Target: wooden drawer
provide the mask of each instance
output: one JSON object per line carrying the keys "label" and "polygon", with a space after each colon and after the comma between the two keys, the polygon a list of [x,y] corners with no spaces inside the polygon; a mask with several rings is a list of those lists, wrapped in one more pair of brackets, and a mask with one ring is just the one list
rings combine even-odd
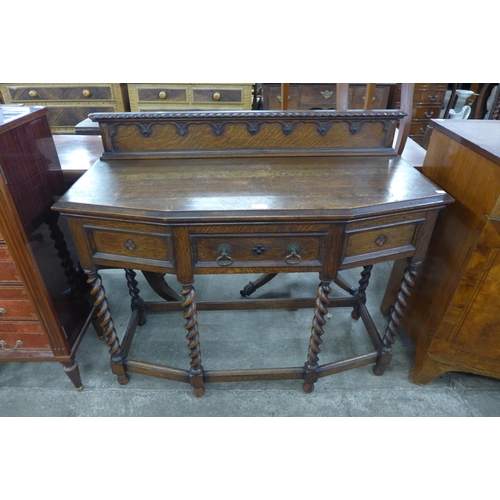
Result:
{"label": "wooden drawer", "polygon": [[307,267],[320,268],[324,260],[327,233],[312,233],[298,232],[294,234],[282,234],[278,233],[266,234],[250,234],[242,232],[241,234],[226,234],[192,235],[191,246],[193,250],[194,264],[195,268],[244,268],[256,265],[261,268],[272,267],[300,268]]}
{"label": "wooden drawer", "polygon": [[425,221],[425,213],[419,213],[397,216],[392,216],[350,223],[346,225],[342,254],[341,265],[345,268],[361,262],[365,263],[371,261],[375,262],[380,258],[387,260],[387,256],[398,256],[398,258],[411,255],[415,251],[414,243],[416,239],[418,227]]}
{"label": "wooden drawer", "polygon": [[419,104],[413,106],[412,115],[412,119],[434,119],[439,118],[441,110],[441,104],[435,105],[417,105]]}
{"label": "wooden drawer", "polygon": [[226,89],[216,87],[207,89],[199,88],[193,88],[193,103],[242,103],[243,97],[241,89],[234,89],[226,88]]}
{"label": "wooden drawer", "polygon": [[21,283],[22,281],[15,264],[12,260],[1,260],[2,249],[0,247],[0,283]]}
{"label": "wooden drawer", "polygon": [[0,321],[10,321],[18,319],[37,319],[38,317],[34,307],[26,292],[25,288],[21,286],[4,286],[0,285]]}
{"label": "wooden drawer", "polygon": [[[371,109],[385,109],[387,108],[390,89],[390,85],[377,85],[375,89],[373,98],[372,99],[372,105]],[[363,109],[365,101],[366,87],[365,85],[361,85],[357,86],[352,86],[352,99],[349,103],[349,109]]]}
{"label": "wooden drawer", "polygon": [[412,136],[423,136],[426,132],[427,126],[429,122],[429,120],[425,119],[427,120],[414,120],[411,125],[409,135]]}
{"label": "wooden drawer", "polygon": [[105,100],[109,101],[114,100],[114,95],[111,86],[97,86],[93,85],[71,86],[40,86],[36,85],[20,86],[13,86],[7,85],[7,89],[12,102],[32,102],[40,104],[38,101],[68,101],[91,100]]}
{"label": "wooden drawer", "polygon": [[42,328],[38,320],[32,321],[18,321],[12,322],[4,321],[0,322],[0,357],[7,356],[15,351],[30,350],[51,350],[47,337],[44,333]]}
{"label": "wooden drawer", "polygon": [[164,103],[188,103],[188,87],[180,88],[166,86],[150,87],[144,87],[137,86],[135,89],[136,94],[135,96],[138,103],[144,102],[147,103],[155,102]]}
{"label": "wooden drawer", "polygon": [[140,264],[144,270],[148,267],[157,271],[173,269],[173,250],[172,235],[168,228],[149,226],[143,224],[109,223],[105,221],[99,221],[98,225],[91,224],[84,224],[84,228],[91,246],[90,250],[93,258],[96,262],[102,264],[122,263],[125,268]]}
{"label": "wooden drawer", "polygon": [[447,88],[447,84],[436,84],[420,85],[416,84],[414,92],[413,101],[415,103],[427,103],[431,104],[435,103],[440,105],[443,101],[445,97]]}

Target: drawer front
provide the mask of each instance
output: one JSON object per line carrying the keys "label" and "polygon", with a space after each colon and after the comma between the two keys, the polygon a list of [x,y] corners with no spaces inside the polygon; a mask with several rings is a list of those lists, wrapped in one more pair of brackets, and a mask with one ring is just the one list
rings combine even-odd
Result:
{"label": "drawer front", "polygon": [[412,112],[412,119],[434,119],[439,118],[441,110],[441,105],[414,105]]}
{"label": "drawer front", "polygon": [[[300,103],[304,108],[309,109],[312,107],[318,107],[322,109],[327,109],[331,108],[334,109],[336,105],[336,85],[326,84],[322,85],[306,85],[300,86]],[[351,89],[349,95],[351,98],[352,93]]]}
{"label": "drawer front", "polygon": [[214,87],[205,89],[199,88],[194,88],[192,91],[194,104],[199,103],[242,103],[243,100],[242,89],[227,89]]}
{"label": "drawer front", "polygon": [[[376,86],[372,100],[371,109],[386,109],[388,104],[388,100],[390,88],[389,86]],[[366,86],[362,85],[358,86],[352,86],[352,97],[349,102],[349,109],[363,109],[365,102]]]}
{"label": "drawer front", "polygon": [[[264,95],[264,103],[268,102],[266,109],[277,110],[281,109],[281,86],[267,86],[263,87],[263,93],[268,95]],[[289,89],[288,104],[288,109],[292,110],[303,109],[310,109],[311,105],[302,109],[299,104],[299,87],[290,85]]]}
{"label": "drawer front", "polygon": [[63,129],[65,128],[74,133],[74,126],[78,123],[86,119],[90,113],[107,112],[112,112],[117,110],[114,106],[67,106],[55,105],[57,106],[51,106],[47,108],[47,117],[50,127],[55,129],[59,128]]}
{"label": "drawer front", "polygon": [[141,102],[160,102],[187,103],[188,101],[188,88],[182,88],[159,87],[151,88],[141,88],[136,88],[138,101]]}
{"label": "drawer front", "polygon": [[411,215],[388,217],[350,223],[346,225],[345,235],[342,253],[341,265],[345,268],[355,264],[363,263],[368,261],[389,260],[397,256],[401,257],[411,255],[415,250],[414,244],[416,240],[418,228],[425,220],[425,214],[419,213]]}
{"label": "drawer front", "polygon": [[124,224],[120,224],[121,227],[103,227],[91,225],[84,225],[91,248],[92,257],[96,262],[101,264],[121,262],[125,265],[132,268],[136,265],[140,265],[143,270],[155,270],[159,272],[173,268],[173,250],[172,235],[167,228],[149,228],[142,225],[136,226]]}
{"label": "drawer front", "polygon": [[447,85],[437,85],[435,86],[425,86],[420,88],[417,86],[415,87],[413,101],[415,103],[426,103],[430,104],[435,103],[442,103],[445,97],[446,93]]}
{"label": "drawer front", "polygon": [[0,321],[10,321],[18,319],[38,319],[34,306],[27,296],[25,288],[21,286],[17,287],[0,286]]}
{"label": "drawer front", "polygon": [[229,267],[234,268],[244,268],[252,266],[263,267],[281,267],[298,268],[311,266],[320,268],[324,260],[326,241],[326,234],[306,234],[302,233],[290,234],[278,234],[274,234],[202,235],[192,236],[191,247],[193,248],[195,268],[203,267],[212,269]]}
{"label": "drawer front", "polygon": [[0,322],[0,358],[4,356],[8,356],[20,351],[33,350],[43,350],[52,351],[48,339],[39,323],[36,319],[35,321],[18,321],[12,322],[4,321]]}
{"label": "drawer front", "polygon": [[0,283],[21,283],[22,281],[18,271],[15,264],[12,260],[2,260],[0,255]]}
{"label": "drawer front", "polygon": [[7,86],[11,100],[14,102],[60,101],[113,100],[113,93],[110,86],[53,86],[55,87],[34,85],[32,86]]}

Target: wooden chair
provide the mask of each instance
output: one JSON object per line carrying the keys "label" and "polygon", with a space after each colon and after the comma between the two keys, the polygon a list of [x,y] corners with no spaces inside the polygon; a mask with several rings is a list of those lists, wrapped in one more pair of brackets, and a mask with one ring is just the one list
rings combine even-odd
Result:
{"label": "wooden chair", "polygon": [[[401,155],[408,139],[411,124],[414,88],[415,83],[402,83],[401,87],[400,110],[406,113],[406,116],[400,120],[398,132],[395,138],[393,146],[396,155]],[[336,110],[339,112],[349,112],[349,83],[337,83],[336,88]],[[259,288],[272,280],[278,274],[272,273],[262,275],[254,282],[249,282],[240,292],[241,296],[248,297]],[[364,110],[368,112],[372,109],[372,104],[376,87],[376,83],[367,83],[364,101]],[[288,110],[288,100],[284,97],[289,95],[289,83],[282,83],[281,86],[281,110]],[[356,292],[356,288],[352,287],[338,275],[334,282],[340,287],[352,294]]]}

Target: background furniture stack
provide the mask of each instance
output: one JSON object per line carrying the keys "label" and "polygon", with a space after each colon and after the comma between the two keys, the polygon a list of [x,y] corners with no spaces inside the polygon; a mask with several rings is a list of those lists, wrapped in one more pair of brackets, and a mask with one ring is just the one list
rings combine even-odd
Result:
{"label": "background furniture stack", "polygon": [[86,290],[74,265],[56,214],[50,210],[56,195],[61,195],[65,189],[63,176],[51,133],[46,119],[47,109],[42,107],[2,106],[3,122],[0,127],[0,361],[57,361],[63,364],[64,369],[76,388],[82,388],[82,383],[77,365],[74,360],[77,347],[92,317],[92,309],[85,296]]}

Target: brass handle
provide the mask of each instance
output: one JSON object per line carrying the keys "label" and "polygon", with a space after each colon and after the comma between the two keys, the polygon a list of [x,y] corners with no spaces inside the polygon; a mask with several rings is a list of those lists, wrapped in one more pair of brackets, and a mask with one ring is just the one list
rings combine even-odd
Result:
{"label": "brass handle", "polygon": [[221,94],[219,92],[215,92],[213,95],[213,99],[216,101],[219,101],[221,97]]}
{"label": "brass handle", "polygon": [[[277,98],[280,103],[281,101],[281,95],[278,95]],[[290,94],[288,97],[288,100],[290,100]]]}
{"label": "brass handle", "polygon": [[323,90],[325,91],[320,91],[320,95],[321,94],[323,98],[328,99],[333,95],[333,92],[328,90]]}
{"label": "brass handle", "polygon": [[438,97],[438,95],[433,96],[429,95],[428,97],[430,101],[436,101]]}
{"label": "brass handle", "polygon": [[229,266],[233,261],[229,254],[231,250],[230,245],[226,244],[221,244],[218,248],[219,257],[216,260],[217,264],[221,266]]}
{"label": "brass handle", "polygon": [[7,342],[3,340],[0,340],[0,345],[2,350],[7,350],[5,351],[14,350],[17,348],[22,346],[23,345],[22,341],[18,340],[16,342],[14,346],[12,347],[5,347],[7,346]]}
{"label": "brass handle", "polygon": [[38,92],[35,90],[30,90],[29,92],[29,96],[33,98],[38,97]]}
{"label": "brass handle", "polygon": [[[372,97],[372,103],[376,102],[375,101],[375,97]],[[362,96],[362,100],[365,101],[365,96]]]}
{"label": "brass handle", "polygon": [[86,89],[82,91],[83,96],[85,97],[89,97],[91,96],[91,92],[87,89]]}
{"label": "brass handle", "polygon": [[420,131],[421,133],[425,134],[426,133],[426,129],[423,129],[421,126]]}
{"label": "brass handle", "polygon": [[0,308],[0,315],[7,313],[5,312],[7,311],[3,308]]}
{"label": "brass handle", "polygon": [[286,249],[287,254],[285,258],[285,262],[289,264],[294,265],[298,264],[301,260],[301,256],[299,254],[300,250],[300,246],[297,244],[289,244]]}
{"label": "brass handle", "polygon": [[434,113],[432,112],[424,112],[424,115],[428,118],[432,117]]}
{"label": "brass handle", "polygon": [[158,95],[159,98],[161,99],[165,99],[167,97],[167,93],[164,91],[160,91]]}

